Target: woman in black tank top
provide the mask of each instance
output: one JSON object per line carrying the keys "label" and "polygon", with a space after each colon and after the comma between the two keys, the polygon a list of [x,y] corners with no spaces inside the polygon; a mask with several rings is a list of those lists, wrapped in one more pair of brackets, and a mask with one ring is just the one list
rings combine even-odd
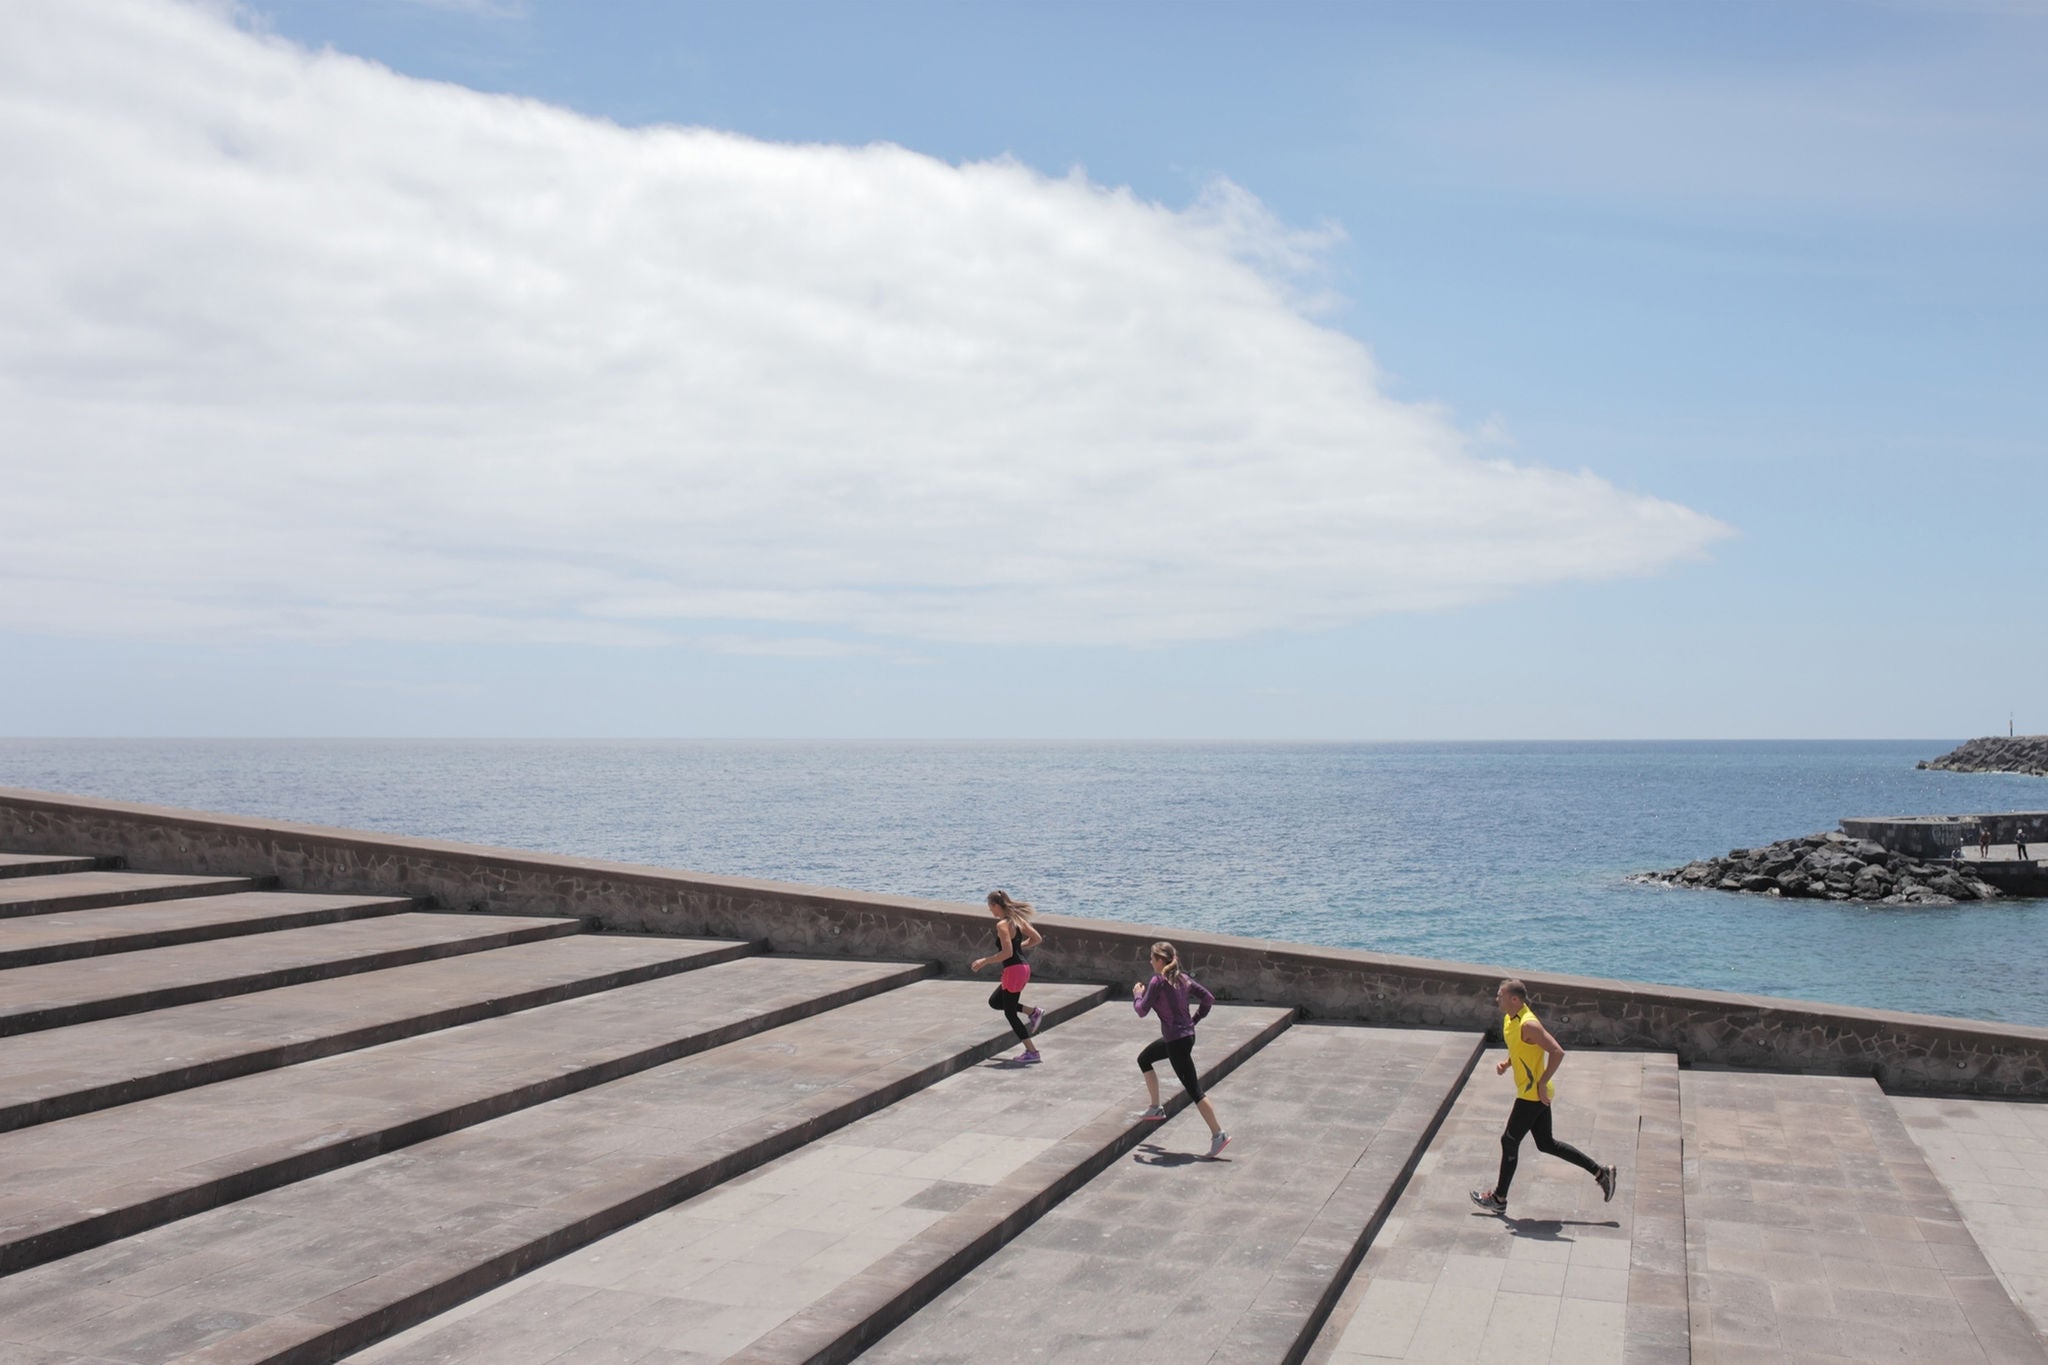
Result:
{"label": "woman in black tank top", "polygon": [[1042,1011],[1034,1006],[1025,1016],[1021,1011],[1020,995],[1031,975],[1025,951],[1042,943],[1042,936],[1031,923],[1033,908],[1029,902],[1016,901],[1006,892],[999,889],[988,894],[987,905],[996,919],[995,930],[999,952],[973,960],[970,970],[978,972],[989,963],[1000,961],[1003,969],[1001,979],[988,1001],[990,1007],[1003,1013],[1024,1050],[1016,1060],[1022,1063],[1035,1063],[1042,1059],[1032,1039],[1042,1019]]}

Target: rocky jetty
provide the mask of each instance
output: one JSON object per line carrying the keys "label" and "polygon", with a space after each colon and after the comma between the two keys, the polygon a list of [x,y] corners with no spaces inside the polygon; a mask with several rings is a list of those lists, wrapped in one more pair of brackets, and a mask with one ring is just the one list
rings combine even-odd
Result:
{"label": "rocky jetty", "polygon": [[1988,772],[2048,776],[2048,735],[1994,737],[1972,739],[1939,758],[1918,762],[1916,768],[1962,772]]}
{"label": "rocky jetty", "polygon": [[1635,881],[1785,897],[1907,905],[1943,904],[1997,898],[1999,891],[1952,862],[1925,862],[1837,831],[1778,841],[1760,848],[1732,850],[1726,857],[1697,860],[1675,870],[1638,874]]}

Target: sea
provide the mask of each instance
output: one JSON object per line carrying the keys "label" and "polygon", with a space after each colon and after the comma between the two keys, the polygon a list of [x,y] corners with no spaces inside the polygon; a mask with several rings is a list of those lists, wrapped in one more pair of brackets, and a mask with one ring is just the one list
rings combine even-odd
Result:
{"label": "sea", "polygon": [[1917,907],[1808,902],[1638,884],[1630,875],[1835,826],[1842,817],[2048,809],[2048,779],[1916,770],[1957,741],[1380,743],[974,742],[598,740],[0,740],[0,785],[976,904],[1000,886],[1050,912],[1145,924],[1486,964],[1506,971],[1570,973],[2048,1027],[2048,900]]}

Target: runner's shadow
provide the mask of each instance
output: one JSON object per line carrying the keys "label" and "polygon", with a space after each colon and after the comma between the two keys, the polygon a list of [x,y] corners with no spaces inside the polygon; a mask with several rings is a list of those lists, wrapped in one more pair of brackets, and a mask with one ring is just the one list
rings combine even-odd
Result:
{"label": "runner's shadow", "polygon": [[1536,1241],[1574,1241],[1563,1230],[1569,1227],[1586,1227],[1619,1228],[1618,1220],[1598,1221],[1524,1218],[1520,1219],[1502,1216],[1500,1220],[1507,1225],[1511,1235]]}
{"label": "runner's shadow", "polygon": [[1228,1160],[1222,1157],[1210,1158],[1206,1154],[1168,1151],[1150,1142],[1141,1145],[1133,1155],[1133,1160],[1138,1163],[1159,1166],[1178,1166],[1196,1163]]}

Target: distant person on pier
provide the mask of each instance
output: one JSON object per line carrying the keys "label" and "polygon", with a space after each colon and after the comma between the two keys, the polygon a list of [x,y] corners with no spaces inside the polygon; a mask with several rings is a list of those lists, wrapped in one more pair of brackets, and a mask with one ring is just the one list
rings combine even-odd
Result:
{"label": "distant person on pier", "polygon": [[2024,833],[2024,826],[2017,826],[2015,832],[2016,859],[2024,861],[2029,859],[2028,851]]}
{"label": "distant person on pier", "polygon": [[973,960],[971,970],[978,973],[988,963],[1000,961],[1003,970],[998,985],[987,1001],[990,1008],[1002,1011],[1024,1050],[1016,1060],[1025,1063],[1038,1063],[1042,1058],[1033,1040],[1042,1018],[1042,1010],[1033,1006],[1026,1017],[1021,1012],[1020,995],[1032,975],[1025,953],[1042,942],[1042,936],[1030,921],[1035,909],[1029,902],[1017,901],[1002,889],[991,891],[987,897],[988,908],[995,918],[999,953]]}
{"label": "distant person on pier", "polygon": [[1979,830],[1979,843],[1980,861],[1989,859],[1990,833],[1988,826],[1980,823]]}
{"label": "distant person on pier", "polygon": [[1514,1069],[1518,1093],[1501,1140],[1502,1155],[1496,1183],[1490,1190],[1470,1190],[1471,1200],[1490,1212],[1505,1214],[1509,1189],[1517,1169],[1519,1148],[1524,1136],[1533,1132],[1538,1150],[1575,1164],[1594,1176],[1606,1201],[1612,1201],[1618,1181],[1615,1166],[1601,1166],[1577,1148],[1556,1139],[1552,1132],[1552,1079],[1566,1052],[1529,1008],[1525,984],[1511,977],[1498,984],[1495,1003],[1503,1013],[1502,1034],[1510,1055],[1495,1067],[1498,1075]]}

